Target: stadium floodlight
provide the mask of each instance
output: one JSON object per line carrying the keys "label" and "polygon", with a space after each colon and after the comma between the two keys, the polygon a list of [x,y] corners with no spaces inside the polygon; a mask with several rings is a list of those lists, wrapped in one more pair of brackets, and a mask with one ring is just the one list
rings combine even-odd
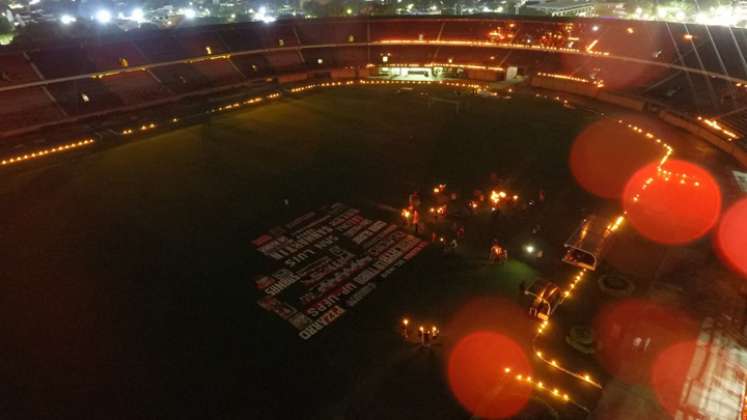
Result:
{"label": "stadium floodlight", "polygon": [[143,9],[138,7],[138,8],[133,9],[130,15],[130,19],[136,22],[141,23],[145,22],[144,13]]}
{"label": "stadium floodlight", "polygon": [[254,19],[266,23],[270,23],[275,21],[276,19],[274,17],[270,16],[267,15],[267,9],[265,6],[261,6],[258,10],[254,15]]}
{"label": "stadium floodlight", "polygon": [[103,9],[101,9],[96,12],[95,17],[95,18],[99,23],[103,24],[107,24],[111,22],[112,16],[110,11]]}
{"label": "stadium floodlight", "polygon": [[76,22],[77,19],[73,16],[68,14],[62,14],[60,18],[60,22],[64,25],[69,25],[75,22]]}
{"label": "stadium floodlight", "polygon": [[186,8],[188,9],[181,9],[180,12],[186,19],[192,19],[196,17],[196,12],[195,10],[191,8]]}

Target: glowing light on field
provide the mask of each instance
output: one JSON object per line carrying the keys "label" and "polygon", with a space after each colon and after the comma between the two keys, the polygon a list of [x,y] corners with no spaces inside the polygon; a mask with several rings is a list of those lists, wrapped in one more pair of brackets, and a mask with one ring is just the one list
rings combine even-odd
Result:
{"label": "glowing light on field", "polygon": [[637,171],[627,183],[623,195],[623,206],[632,225],[640,234],[659,243],[672,244],[683,244],[694,240],[706,234],[716,223],[721,209],[721,194],[718,184],[706,170],[688,162],[677,160],[669,160],[662,164],[650,164]]}
{"label": "glowing light on field", "polygon": [[93,144],[95,141],[92,139],[85,139],[77,142],[65,144],[51,148],[39,150],[26,154],[9,157],[0,161],[0,166],[5,166],[15,164],[34,159],[37,159],[49,155],[67,151],[79,148]]}
{"label": "glowing light on field", "polygon": [[726,210],[720,222],[715,240],[716,248],[721,258],[725,262],[735,271],[747,278],[747,199],[742,199]]}

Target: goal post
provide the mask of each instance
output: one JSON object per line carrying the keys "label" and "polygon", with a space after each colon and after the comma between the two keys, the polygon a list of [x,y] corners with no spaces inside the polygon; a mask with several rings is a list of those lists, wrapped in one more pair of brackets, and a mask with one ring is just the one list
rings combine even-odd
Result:
{"label": "goal post", "polygon": [[428,99],[427,105],[429,109],[433,107],[435,103],[436,104],[441,104],[454,107],[456,113],[460,113],[462,106],[462,101],[458,100],[441,98],[432,96],[431,95]]}

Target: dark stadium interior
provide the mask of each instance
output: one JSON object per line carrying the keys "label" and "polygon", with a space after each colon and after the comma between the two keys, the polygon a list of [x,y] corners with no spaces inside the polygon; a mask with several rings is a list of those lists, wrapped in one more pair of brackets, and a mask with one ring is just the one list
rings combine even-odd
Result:
{"label": "dark stadium interior", "polygon": [[[539,273],[548,281],[572,276],[542,259],[560,262],[560,245],[583,212],[598,207],[611,214],[621,203],[585,192],[569,162],[574,140],[608,120],[602,135],[620,143],[609,171],[636,154],[640,138],[665,144],[658,175],[670,154],[705,166],[723,188],[726,178],[733,193],[723,193],[723,209],[740,198],[731,174],[747,167],[747,29],[667,22],[513,16],[468,17],[426,16],[288,19],[137,31],[64,41],[0,46],[0,219],[0,240],[0,266],[12,265],[0,278],[0,302],[8,321],[0,330],[13,338],[0,353],[0,418],[432,419],[478,418],[478,413],[456,396],[441,353],[400,348],[398,329],[382,323],[399,320],[408,305],[445,324],[471,294],[526,295],[524,279]],[[339,201],[368,210],[379,219],[411,217],[397,200],[424,186],[438,190],[439,173],[463,191],[489,177],[529,191],[552,204],[542,220],[544,240],[525,245],[541,227],[510,225],[511,247],[535,256],[534,246],[545,248],[534,261],[484,268],[474,256],[454,261],[431,249],[439,246],[435,229],[421,258],[397,271],[402,290],[389,283],[371,297],[370,313],[350,311],[334,328],[345,333],[324,335],[296,347],[298,333],[267,334],[279,323],[258,306],[253,283],[272,266],[250,246],[254,238],[303,214]],[[514,418],[625,418],[619,404],[593,388],[595,381],[574,373],[555,384],[580,396],[575,407],[550,408],[533,397]],[[647,237],[624,233],[620,242],[645,258],[625,260],[627,272],[662,273],[665,269],[645,266],[646,259],[668,262],[669,248]],[[481,246],[493,240],[480,223],[494,225],[493,209],[466,225],[479,235],[478,246],[465,241],[464,252],[485,257]],[[602,295],[585,289],[578,314],[560,313],[564,323],[586,323]],[[709,233],[691,242],[709,264],[722,258]],[[537,326],[507,310],[490,314],[523,334]],[[596,361],[586,371],[605,385],[619,375]],[[638,410],[638,418],[667,418],[668,405]],[[551,377],[555,360],[535,372]],[[699,288],[692,301],[710,296]],[[747,395],[742,388],[738,397],[747,408]],[[574,352],[569,363],[586,360]],[[553,330],[549,337],[569,340]]]}

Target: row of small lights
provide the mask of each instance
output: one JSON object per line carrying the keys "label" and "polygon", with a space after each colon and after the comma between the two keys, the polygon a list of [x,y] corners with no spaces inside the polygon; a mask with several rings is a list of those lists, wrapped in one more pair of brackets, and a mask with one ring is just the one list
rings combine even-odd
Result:
{"label": "row of small lights", "polygon": [[[96,141],[91,138],[75,142],[62,145],[47,149],[43,149],[32,153],[14,156],[4,159],[0,161],[0,166],[5,166],[43,157],[51,154],[58,153],[86,146],[92,144]],[[211,110],[212,112],[230,110],[246,105],[255,104],[265,99],[274,99],[280,97],[280,93],[275,92],[264,97],[255,97],[242,102],[238,102]],[[291,92],[299,92],[318,87],[330,87],[355,84],[355,81],[347,81],[345,82],[329,82],[309,85],[297,88],[291,89]],[[121,135],[129,135],[133,134],[137,131],[143,132],[157,128],[156,124],[153,122],[141,125],[138,129],[126,128],[121,131]],[[446,86],[459,87],[480,88],[480,85],[476,84],[451,82],[437,82]],[[393,81],[372,81],[360,80],[359,84],[389,84]],[[175,123],[179,122],[179,118],[172,118],[170,122]],[[406,81],[409,83],[420,83],[417,81]],[[430,80],[426,83],[433,83]]]}
{"label": "row of small lights", "polygon": [[[601,384],[593,380],[591,376],[587,373],[580,373],[574,372],[564,367],[558,363],[556,359],[546,357],[542,351],[535,348],[535,354],[538,359],[556,369],[566,373],[582,381],[590,384],[600,389],[602,388]],[[561,303],[566,299],[571,297],[571,293],[582,280],[586,272],[586,269],[581,269],[573,278],[566,290],[561,292],[563,299]],[[537,330],[537,333],[535,339],[542,334],[549,326],[549,320],[543,320]],[[615,222],[608,227],[608,231],[614,231],[618,229],[622,222],[622,217],[618,217]]]}
{"label": "row of small lights", "polygon": [[157,128],[156,124],[151,122],[151,123],[144,124],[139,127],[139,129],[133,129],[129,128],[127,129],[123,129],[121,132],[122,135],[128,135],[132,134],[136,131],[138,131],[142,132],[151,130]]}
{"label": "row of small lights", "polygon": [[[587,373],[577,373],[565,368],[553,358],[547,358],[541,350],[536,350],[535,353],[539,360],[584,382],[588,383],[602,390],[602,386],[597,382]],[[567,298],[571,297],[573,291],[582,280],[587,270],[582,268],[573,278],[566,290],[562,291],[563,301]],[[618,230],[624,222],[624,216],[620,215],[611,223],[607,227],[606,235]],[[535,341],[549,326],[549,321],[544,319],[538,328],[535,337]],[[567,105],[569,101],[558,96],[551,98],[545,95],[536,94],[535,96],[554,100]],[[649,133],[643,133],[643,130],[630,124],[629,127],[636,132],[644,134],[648,138],[653,139],[656,137]],[[672,148],[668,144],[663,144],[667,151],[660,165],[662,165],[672,152]],[[656,138],[657,143],[662,143],[660,139]],[[621,119],[617,121],[621,124],[624,123]]]}
{"label": "row of small lights", "polygon": [[430,40],[408,39],[392,39],[375,42],[371,44],[403,44],[426,45],[461,46],[494,47],[502,48],[525,49],[534,49],[544,51],[551,51],[575,53],[604,56],[609,56],[610,52],[583,50],[575,48],[535,45],[530,42],[526,44],[520,43],[481,41],[451,40]]}
{"label": "row of small lights", "polygon": [[726,136],[729,142],[733,141],[739,138],[739,135],[723,126],[718,122],[714,120],[705,118],[698,116],[697,119],[703,124],[714,130],[719,132]]}
{"label": "row of small lights", "polygon": [[363,85],[385,85],[408,84],[435,84],[453,87],[480,89],[483,87],[479,84],[473,83],[455,82],[433,81],[421,81],[399,80],[360,80],[359,83]]}
{"label": "row of small lights", "polygon": [[539,76],[559,79],[572,81],[581,83],[592,84],[600,88],[604,87],[604,82],[600,80],[601,81],[594,81],[587,79],[570,75],[551,73],[540,72],[536,74]]}
{"label": "row of small lights", "polygon": [[3,166],[14,164],[29,160],[43,157],[51,154],[58,153],[86,146],[92,144],[96,141],[92,139],[87,139],[76,142],[62,145],[47,149],[40,150],[29,154],[19,155],[0,161],[0,165]]}
{"label": "row of small lights", "polygon": [[282,95],[278,91],[263,97],[257,97],[251,98],[241,102],[237,102],[215,108],[208,112],[209,113],[227,111],[239,108],[243,106],[252,105],[261,102],[265,100],[270,100],[278,98]]}
{"label": "row of small lights", "polygon": [[[418,327],[418,331],[422,334],[423,334],[427,331],[433,335],[434,336],[435,336],[440,333],[440,329],[438,328],[434,325],[432,325],[430,329],[426,329],[425,326],[421,325]],[[404,335],[405,334],[406,335],[409,327],[410,321],[407,317],[403,318],[401,323]]]}
{"label": "row of small lights", "polygon": [[[664,155],[660,160],[657,166],[657,176],[668,182],[674,177],[675,179],[679,178],[679,184],[687,186],[690,181],[695,188],[700,187],[701,183],[697,178],[688,175],[684,173],[677,173],[664,169],[664,165],[675,150],[652,133],[646,131],[635,125],[627,124],[628,128],[637,133],[642,135],[648,139],[652,140],[664,147],[666,151]],[[653,176],[646,179],[641,187],[641,192],[635,194],[632,199],[634,203],[638,203],[641,199],[641,195],[654,181]],[[619,124],[625,124],[624,120],[617,120]]]}
{"label": "row of small lights", "polygon": [[[416,81],[362,80],[356,81],[351,80],[343,82],[328,82],[312,84],[297,87],[290,89],[290,93],[297,93],[313,89],[320,88],[347,86],[353,85],[357,83],[364,85],[395,84],[438,84],[453,87],[480,89],[481,85],[473,83],[450,82],[436,81]],[[265,100],[270,100],[278,98],[282,95],[278,91],[263,97],[254,97],[241,102],[235,102],[231,104],[220,106],[209,111],[209,113],[227,111],[239,108],[243,106],[256,104]],[[121,135],[131,135],[138,131],[142,132],[157,128],[155,123],[144,124],[138,129],[128,128],[121,131]],[[174,117],[170,122],[175,123],[180,120]]]}
{"label": "row of small lights", "polygon": [[[675,175],[670,171],[663,170],[663,166],[666,162],[673,152],[673,148],[654,135],[633,124],[627,124],[628,128],[637,133],[660,144],[666,150],[657,167],[657,171],[668,181],[670,176]],[[601,385],[592,379],[590,375],[586,373],[579,373],[573,372],[563,367],[554,359],[546,357],[541,350],[536,350],[535,354],[540,360],[549,365],[596,387],[602,389]],[[562,292],[563,300],[571,297],[571,293],[575,288],[583,279],[586,269],[581,269],[574,277],[566,290]],[[624,222],[625,217],[621,214],[611,223],[607,227],[605,234],[606,236],[618,230]],[[549,326],[548,320],[544,320],[538,328],[536,338],[543,333],[545,329]],[[653,178],[649,178],[641,188],[644,190],[653,182]],[[675,174],[681,177],[681,183],[686,183],[687,174]],[[634,196],[633,200],[637,203],[640,198],[640,193]],[[701,184],[696,180],[693,185],[697,187]],[[624,120],[616,120],[620,124],[625,124]],[[561,100],[557,96],[555,100]]]}
{"label": "row of small lights", "polygon": [[340,82],[328,82],[303,86],[299,87],[291,88],[290,91],[292,93],[297,93],[316,88],[323,87],[331,87],[352,85],[356,82],[351,80],[352,81]]}
{"label": "row of small lights", "polygon": [[[589,374],[585,373],[577,373],[569,370],[563,367],[554,359],[548,359],[544,357],[542,351],[538,350],[534,353],[540,360],[549,365],[596,387],[600,389],[602,388],[601,384],[593,380]],[[567,289],[561,292],[563,300],[571,297],[571,293],[582,280],[587,270],[582,268],[573,278]],[[611,223],[607,227],[607,232],[613,232],[617,231],[624,221],[624,216],[619,216]],[[537,329],[535,339],[542,334],[549,326],[549,320],[543,320]],[[491,201],[499,200],[507,196],[504,192],[499,192],[491,191]],[[558,96],[551,98],[536,93],[536,97],[543,97],[547,99],[553,99],[567,105],[568,101]],[[518,196],[514,196],[514,200],[518,200]]]}
{"label": "row of small lights", "polygon": [[560,96],[551,97],[547,95],[543,95],[536,92],[535,97],[550,100],[555,100],[555,101],[563,103],[565,105],[569,104],[569,100],[560,97]]}
{"label": "row of small lights", "polygon": [[[534,378],[530,375],[520,374],[520,373],[513,376],[514,379],[520,383],[532,386],[538,390],[544,391],[561,400],[567,402],[573,402],[568,394],[560,391],[557,387],[552,387],[546,384],[541,380]],[[511,375],[512,369],[509,367],[504,367],[504,374],[508,376]]]}

